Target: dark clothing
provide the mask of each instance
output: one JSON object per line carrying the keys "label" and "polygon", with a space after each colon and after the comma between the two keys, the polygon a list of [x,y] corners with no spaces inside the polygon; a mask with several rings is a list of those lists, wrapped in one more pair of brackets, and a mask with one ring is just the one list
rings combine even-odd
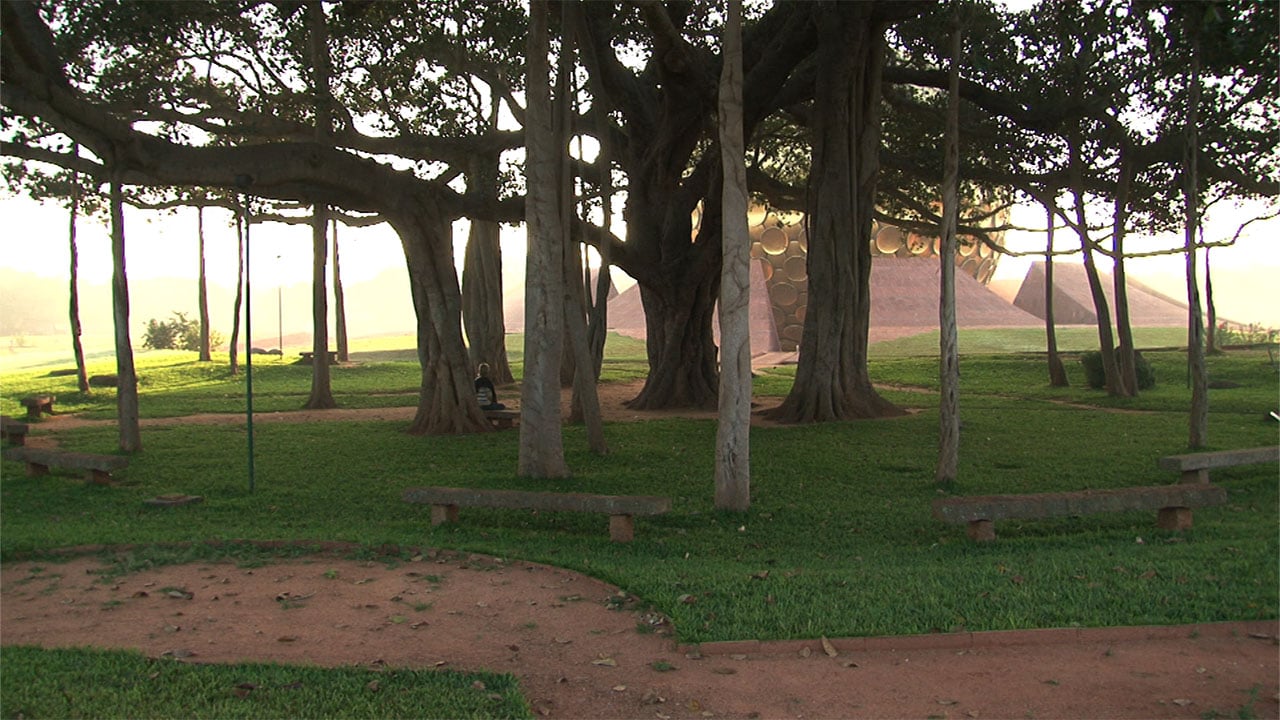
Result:
{"label": "dark clothing", "polygon": [[482,410],[489,410],[504,409],[505,405],[497,401],[496,389],[490,379],[486,377],[477,377],[474,384],[476,393],[476,399]]}

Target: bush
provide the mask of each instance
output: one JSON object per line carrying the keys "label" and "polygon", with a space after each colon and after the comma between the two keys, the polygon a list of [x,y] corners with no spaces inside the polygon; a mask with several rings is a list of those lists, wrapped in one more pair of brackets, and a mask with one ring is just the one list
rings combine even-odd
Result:
{"label": "bush", "polygon": [[[1083,353],[1080,360],[1084,368],[1087,382],[1090,387],[1096,389],[1101,389],[1105,387],[1105,374],[1100,350]],[[1155,387],[1155,372],[1139,351],[1135,351],[1135,358],[1136,372],[1139,390],[1147,390]]]}
{"label": "bush", "polygon": [[[174,349],[196,351],[200,350],[200,326],[197,320],[190,319],[183,313],[175,311],[173,319],[166,321],[149,320],[143,338],[144,347],[152,349]],[[210,330],[210,347],[219,345],[223,342],[219,333]]]}

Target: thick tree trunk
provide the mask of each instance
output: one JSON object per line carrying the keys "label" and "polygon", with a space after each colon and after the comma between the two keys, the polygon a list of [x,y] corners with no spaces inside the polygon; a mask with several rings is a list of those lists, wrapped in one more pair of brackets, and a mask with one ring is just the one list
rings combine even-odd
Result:
{"label": "thick tree trunk", "polygon": [[748,199],[743,132],[743,91],[741,30],[742,0],[729,0],[723,45],[723,65],[720,84],[719,127],[723,181],[722,196],[722,262],[719,312],[721,336],[719,403],[715,474],[715,508],[724,510],[745,511],[750,508],[750,422],[752,387],[749,318],[750,288],[750,238],[747,223]]}
{"label": "thick tree trunk", "polygon": [[130,337],[128,283],[127,279],[122,191],[119,180],[113,178],[110,185],[111,225],[113,268],[113,306],[117,376],[117,418],[120,449],[126,452],[138,452],[142,450],[139,419],[139,403],[136,375]]}
{"label": "thick tree trunk", "polygon": [[954,483],[958,476],[960,439],[959,394],[960,371],[959,366],[955,287],[955,258],[957,238],[959,167],[959,67],[962,44],[962,32],[959,17],[955,16],[951,32],[948,104],[944,144],[944,167],[942,187],[943,218],[939,260],[941,268],[939,311],[940,335],[940,390],[939,452],[934,481],[944,484]]}
{"label": "thick tree trunk", "polygon": [[1132,172],[1126,149],[1122,147],[1119,174],[1114,202],[1113,227],[1113,246],[1115,257],[1113,276],[1113,293],[1116,305],[1115,312],[1118,343],[1116,360],[1118,376],[1117,389],[1123,396],[1136,397],[1139,392],[1136,368],[1136,352],[1130,320],[1126,272],[1123,252]]}
{"label": "thick tree trunk", "polygon": [[206,239],[204,229],[204,207],[200,205],[197,209],[198,260],[198,308],[200,332],[198,360],[202,362],[211,362],[210,328],[206,264]]}
{"label": "thick tree trunk", "polygon": [[334,218],[331,222],[333,260],[332,267],[332,277],[334,288],[335,318],[335,326],[337,358],[339,362],[349,362],[349,349],[345,309],[345,299],[341,276],[339,255],[338,222]]}
{"label": "thick tree trunk", "polygon": [[491,429],[475,399],[472,367],[462,338],[461,295],[455,268],[450,224],[438,207],[421,197],[404,199],[399,205],[408,211],[403,214],[386,216],[400,237],[404,248],[417,320],[418,350],[422,375],[418,410],[407,432],[417,435],[484,432]]}
{"label": "thick tree trunk", "polygon": [[809,422],[902,415],[904,411],[883,399],[872,387],[867,367],[868,336],[870,312],[871,232],[878,174],[880,80],[884,56],[884,28],[871,22],[872,5],[859,3],[822,4],[818,24],[817,77],[813,118],[813,155],[807,213],[809,309],[805,319],[795,383],[788,397],[772,414],[782,421]]}
{"label": "thick tree trunk", "polygon": [[490,365],[490,378],[498,385],[510,383],[513,379],[505,347],[505,329],[503,313],[503,300],[500,240],[500,226],[496,223],[472,219],[465,252],[462,279],[462,310],[468,344],[470,361],[473,368],[482,362]]}
{"label": "thick tree trunk", "polygon": [[[717,406],[718,378],[716,368],[716,354],[711,323],[719,290],[719,273],[701,265],[697,268],[671,269],[676,274],[669,282],[639,286],[646,319],[646,346],[650,370],[644,386],[638,396],[627,403],[628,407],[641,410],[686,407],[711,409]],[[708,233],[707,221],[704,217],[703,233]],[[718,232],[720,218],[716,218],[716,232]]]}
{"label": "thick tree trunk", "polygon": [[1195,245],[1200,226],[1198,167],[1198,131],[1200,94],[1200,41],[1198,8],[1193,7],[1184,13],[1191,43],[1191,64],[1188,81],[1189,93],[1185,131],[1186,137],[1184,163],[1186,280],[1188,297],[1188,358],[1192,395],[1189,423],[1189,447],[1196,449],[1204,447],[1208,441],[1208,378],[1204,344],[1204,327],[1197,281]]}
{"label": "thick tree trunk", "polygon": [[[68,236],[69,240],[69,320],[76,370],[78,390],[82,393],[90,393],[81,336],[82,332],[79,309],[78,282],[78,252],[77,239],[78,211],[81,193],[78,172],[72,171],[73,188],[70,204]],[[73,155],[79,156],[78,144],[73,144]]]}
{"label": "thick tree trunk", "polygon": [[312,225],[313,255],[313,335],[312,379],[310,395],[304,407],[308,409],[329,409],[337,407],[331,391],[331,377],[328,353],[328,320],[327,286],[325,272],[327,261],[328,229],[328,207],[318,203],[313,209]]}
{"label": "thick tree trunk", "polygon": [[1048,365],[1050,385],[1054,387],[1069,387],[1069,380],[1057,346],[1056,337],[1056,324],[1054,314],[1054,248],[1055,214],[1053,208],[1046,206],[1047,218],[1047,245],[1045,261],[1045,319]]}
{"label": "thick tree trunk", "polygon": [[549,81],[548,3],[544,0],[531,0],[527,50],[526,175],[527,179],[526,224],[528,234],[526,270],[525,366],[522,387],[518,473],[522,476],[541,477],[564,477],[570,473],[564,459],[561,424],[559,366],[563,340],[563,231],[560,225],[557,173],[562,148],[556,146]]}

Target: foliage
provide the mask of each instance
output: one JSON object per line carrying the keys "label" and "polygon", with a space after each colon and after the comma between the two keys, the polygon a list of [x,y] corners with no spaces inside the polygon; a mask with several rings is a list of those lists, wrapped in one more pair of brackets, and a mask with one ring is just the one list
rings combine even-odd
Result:
{"label": "foliage", "polygon": [[[158,321],[153,318],[148,321],[144,334],[143,343],[144,347],[149,349],[198,351],[200,347],[201,333],[199,320],[189,318],[183,313],[174,311],[172,320]],[[223,344],[223,339],[218,332],[210,330],[210,346],[217,346]]]}
{"label": "foliage", "polygon": [[220,665],[147,658],[138,652],[88,649],[46,649],[24,646],[3,646],[0,653],[6,671],[0,681],[0,700],[6,717],[98,717],[277,718],[532,718],[514,676],[441,670],[334,668],[251,663]]}
{"label": "foliage", "polygon": [[1220,345],[1236,345],[1275,344],[1280,336],[1280,329],[1265,327],[1259,324],[1235,325],[1223,321],[1217,326],[1216,339]]}
{"label": "foliage", "polygon": [[[1106,385],[1105,374],[1101,352],[1097,351],[1089,351],[1080,356],[1080,362],[1084,369],[1088,386],[1094,389],[1103,389]],[[1139,390],[1148,390],[1154,387],[1156,383],[1154,371],[1141,352],[1135,352],[1135,370]]]}
{"label": "foliage", "polygon": [[[872,374],[911,415],[893,420],[752,429],[753,508],[744,514],[711,512],[714,421],[674,420],[613,423],[606,427],[612,454],[599,458],[588,452],[582,427],[567,427],[565,445],[574,478],[526,481],[515,477],[518,433],[416,438],[403,433],[405,422],[263,423],[256,428],[257,490],[247,492],[242,424],[156,426],[147,430],[147,451],[132,458],[121,486],[88,486],[72,475],[24,478],[17,463],[4,463],[0,489],[5,531],[0,542],[2,559],[73,545],[135,542],[139,547],[112,557],[123,566],[182,561],[244,550],[175,544],[193,539],[341,539],[372,547],[447,547],[539,561],[579,570],[624,587],[672,617],[682,640],[807,637],[1012,628],[1119,625],[1275,618],[1280,542],[1274,532],[1279,504],[1273,464],[1214,471],[1214,480],[1230,491],[1231,505],[1196,511],[1196,529],[1181,535],[1158,530],[1147,513],[999,523],[1000,541],[980,548],[930,516],[929,503],[939,495],[930,472],[937,426],[936,358],[891,358],[872,363]],[[1155,458],[1183,451],[1189,390],[1167,382],[1137,398],[1102,398],[1074,378],[1072,388],[1049,388],[1040,355],[962,357],[961,405],[965,426],[957,492],[968,494],[1035,492],[1169,483],[1177,479],[1155,467]],[[584,514],[468,509],[459,524],[429,528],[426,509],[400,501],[404,488],[425,484],[670,496],[673,513],[637,521],[636,542],[624,546],[607,542],[607,518]],[[1277,375],[1261,349],[1210,357],[1211,375],[1240,384],[1214,397],[1212,427],[1217,449],[1275,443],[1275,426],[1263,418],[1277,394]],[[167,352],[168,366],[140,367],[152,379],[141,404],[172,402],[190,412],[222,408],[222,389],[201,389],[202,365]],[[346,384],[334,376],[340,403],[373,392],[359,374],[412,386],[415,367],[407,362],[349,368]],[[59,432],[67,449],[110,453],[117,441],[112,427]],[[204,504],[165,509],[146,507],[141,499],[174,492],[203,495]],[[778,368],[757,379],[757,394],[785,394],[791,368]],[[1173,378],[1186,361],[1182,352],[1146,352],[1156,371]],[[270,394],[293,383],[304,396],[306,375],[264,382]],[[6,406],[19,388],[10,374],[3,381]]]}

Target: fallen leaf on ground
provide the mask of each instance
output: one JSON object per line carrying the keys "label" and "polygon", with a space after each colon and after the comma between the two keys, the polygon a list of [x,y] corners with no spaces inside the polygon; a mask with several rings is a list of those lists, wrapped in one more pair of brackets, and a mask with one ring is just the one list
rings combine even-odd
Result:
{"label": "fallen leaf on ground", "polygon": [[618,665],[617,661],[612,658],[606,657],[602,657],[595,660],[593,660],[591,664],[596,666],[615,667]]}
{"label": "fallen leaf on ground", "polygon": [[830,657],[838,657],[838,651],[824,635],[821,639],[821,644],[826,655]]}

